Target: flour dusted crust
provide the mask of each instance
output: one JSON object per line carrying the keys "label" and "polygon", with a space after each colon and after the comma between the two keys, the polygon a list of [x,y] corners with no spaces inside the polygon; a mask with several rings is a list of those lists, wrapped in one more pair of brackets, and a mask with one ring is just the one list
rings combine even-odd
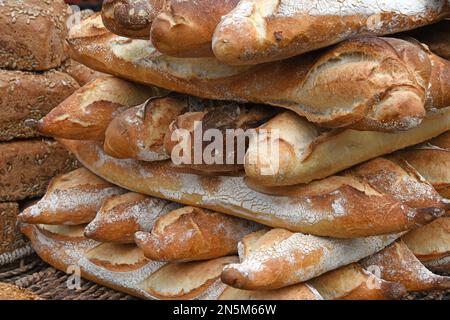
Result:
{"label": "flour dusted crust", "polygon": [[[265,124],[260,128],[268,131],[267,135],[257,136],[251,140],[247,151],[245,168],[247,176],[258,186],[283,186],[309,182],[318,179],[327,177],[357,164],[430,139],[450,130],[450,108],[445,108],[430,113],[418,127],[404,132],[390,133],[371,131],[342,130],[325,132],[293,113],[289,112],[282,113]],[[270,145],[275,141],[279,146],[279,153],[273,153],[267,154],[266,150],[259,146]]]}
{"label": "flour dusted crust", "polygon": [[58,67],[67,59],[67,53],[64,46],[65,39],[67,35],[67,28],[66,23],[69,16],[70,10],[69,6],[62,0],[46,1],[36,0],[2,0],[0,7],[0,30],[2,30],[0,37],[0,68],[19,70],[36,71],[43,71]]}
{"label": "flour dusted crust", "polygon": [[241,176],[201,176],[177,171],[168,162],[156,163],[147,163],[130,160],[119,160],[106,155],[98,143],[86,141],[63,140],[62,142],[86,167],[107,180],[133,191],[189,205],[197,206],[255,221],[266,225],[319,235],[346,238],[360,237],[404,231],[424,224],[443,214],[444,210],[419,210],[408,207],[391,195],[378,192],[366,184],[352,178],[344,177],[332,177],[301,187],[292,194],[272,195],[257,192],[248,187]]}
{"label": "flour dusted crust", "polygon": [[160,93],[159,89],[150,87],[146,87],[113,77],[106,76],[94,80],[78,90],[54,109],[36,124],[36,129],[43,134],[61,138],[83,140],[93,140],[104,141],[105,133],[107,127],[114,117],[117,116],[128,108],[137,105],[154,96]]}
{"label": "flour dusted crust", "polygon": [[161,262],[150,261],[144,257],[142,251],[134,245],[128,244],[121,244],[101,243],[83,237],[83,228],[79,226],[56,226],[30,225],[24,224],[21,229],[31,241],[35,250],[42,259],[56,268],[65,272],[71,267],[79,267],[84,278],[114,289],[145,299],[217,299],[224,290],[226,286],[219,281],[220,274],[224,265],[237,261],[237,257],[227,257],[206,261],[181,264],[168,264]]}
{"label": "flour dusted crust", "polygon": [[[298,233],[293,233],[283,229],[272,229],[253,243],[251,250],[241,250],[240,255],[243,251],[246,256],[240,256],[240,264],[231,264],[224,268],[221,278],[223,282],[238,289],[257,290],[275,289],[306,281],[316,277],[322,274],[357,261],[375,253],[394,241],[400,235],[391,235],[341,240],[329,238],[324,238]],[[243,245],[245,246],[245,239]]]}
{"label": "flour dusted crust", "polygon": [[55,177],[51,182],[44,197],[34,205],[27,208],[18,216],[19,220],[27,223],[78,225],[84,224],[93,220],[103,201],[115,195],[125,193],[125,190],[109,183],[93,174],[86,169],[81,168],[74,171]]}
{"label": "flour dusted crust", "polygon": [[383,1],[371,0],[308,0],[304,1],[288,0],[242,0],[233,11],[223,17],[213,36],[213,49],[216,56],[221,60],[230,64],[254,64],[283,59],[328,46],[358,35],[384,35],[409,30],[438,21],[446,16],[450,15],[450,9],[447,0],[430,1],[426,0],[413,0],[406,2],[402,0]]}
{"label": "flour dusted crust", "polygon": [[158,261],[177,262],[203,260],[212,259],[237,253],[237,244],[244,236],[257,230],[263,228],[263,226],[250,221],[233,217],[204,209],[187,206],[180,208],[160,217],[155,223],[151,232],[139,232],[135,234],[135,240],[137,245],[142,248],[146,257],[150,259]]}
{"label": "flour dusted crust", "polygon": [[307,284],[299,284],[275,290],[242,290],[231,287],[227,287],[223,292],[219,298],[219,300],[324,300],[317,290],[311,286]]}
{"label": "flour dusted crust", "polygon": [[180,207],[180,205],[162,199],[151,197],[136,193],[129,192],[124,194],[115,196],[105,200],[96,215],[95,219],[90,222],[87,226],[84,233],[86,237],[102,242],[127,243],[134,243],[134,234],[139,231],[149,232],[158,218]]}
{"label": "flour dusted crust", "polygon": [[441,276],[433,273],[429,270],[421,263],[400,239],[381,251],[359,262],[363,267],[377,275],[384,280],[402,284],[409,291],[415,291],[444,290],[450,288],[450,277]]}
{"label": "flour dusted crust", "polygon": [[448,88],[450,84],[440,80],[442,75],[448,73],[450,66],[432,63],[434,56],[421,46],[407,41],[389,38],[357,38],[342,43],[323,52],[318,52],[278,62],[253,66],[229,66],[213,58],[183,58],[171,57],[158,53],[149,41],[128,39],[113,35],[104,28],[98,17],[92,17],[73,29],[68,40],[72,58],[96,70],[112,74],[137,82],[156,86],[204,98],[269,104],[290,109],[316,123],[330,128],[350,127],[360,130],[395,131],[414,128],[421,122],[430,106],[430,100],[435,101],[434,107],[448,107],[448,95],[444,96],[445,90],[431,90],[438,87]]}

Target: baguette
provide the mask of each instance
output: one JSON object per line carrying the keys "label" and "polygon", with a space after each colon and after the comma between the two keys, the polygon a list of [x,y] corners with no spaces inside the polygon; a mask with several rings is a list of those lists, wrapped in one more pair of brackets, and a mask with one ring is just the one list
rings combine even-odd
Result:
{"label": "baguette", "polygon": [[54,109],[45,117],[35,124],[38,131],[43,134],[61,138],[85,140],[96,140],[103,141],[106,128],[113,118],[130,107],[142,103],[147,99],[160,93],[158,88],[146,87],[128,82],[114,77],[106,77],[94,80],[80,89]]}
{"label": "baguette", "polygon": [[129,160],[120,160],[108,157],[98,143],[88,141],[60,140],[86,167],[107,180],[133,191],[193,206],[201,207],[251,220],[273,227],[280,227],[295,231],[330,237],[347,238],[360,237],[397,232],[410,229],[428,222],[445,211],[433,209],[417,210],[408,207],[390,195],[379,193],[366,184],[348,177],[333,177],[306,186],[292,195],[273,196],[254,191],[245,184],[243,177],[223,176],[201,176],[178,172],[168,163],[147,163]]}
{"label": "baguette", "polygon": [[170,159],[170,156],[166,151],[163,144],[166,133],[171,122],[179,115],[189,110],[190,106],[188,96],[173,95],[158,99],[151,99],[141,105],[131,108],[112,120],[106,129],[104,149],[107,154],[120,159],[127,159],[127,158],[145,161],[158,161]]}
{"label": "baguette", "polygon": [[115,196],[105,200],[96,215],[95,219],[88,224],[84,233],[86,237],[102,242],[129,243],[134,243],[134,234],[139,231],[151,231],[156,220],[161,216],[166,214],[179,207],[177,204],[164,200],[130,192],[121,195]]}
{"label": "baguette", "polygon": [[9,141],[15,139],[21,139],[37,137],[40,134],[35,130],[27,125],[30,120],[39,120],[79,88],[78,83],[71,77],[65,73],[57,71],[50,71],[42,73],[36,73],[17,71],[0,70],[0,141]]}
{"label": "baguette", "polygon": [[160,13],[155,18],[151,27],[150,38],[156,49],[160,52],[169,56],[182,57],[209,57],[214,56],[211,43],[214,31],[219,23],[222,16],[229,13],[238,4],[239,0],[198,0],[194,2],[181,0],[168,0]]}
{"label": "baguette", "polygon": [[402,239],[408,247],[421,262],[439,259],[450,255],[450,217],[442,217],[423,227],[406,234]]}
{"label": "baguette", "polygon": [[380,277],[385,280],[400,283],[405,287],[407,291],[415,291],[444,290],[450,288],[450,277],[447,277],[434,274],[430,271],[421,263],[400,239],[378,253],[359,262],[366,269],[376,273]]}
{"label": "baguette", "polygon": [[[364,238],[341,240],[329,238],[324,238],[290,232],[282,229],[273,229],[249,245],[253,247],[249,250],[241,249],[239,253],[249,253],[245,256],[240,256],[241,262],[237,264],[231,264],[224,268],[221,278],[224,283],[238,289],[255,290],[266,290],[280,288],[309,280],[334,269],[350,264],[377,252],[394,241],[400,235],[392,235]],[[246,246],[245,237],[242,245]]]}
{"label": "baguette", "polygon": [[117,35],[129,38],[142,39],[148,39],[150,35],[150,31],[153,21],[162,9],[165,0],[105,0],[103,3],[101,16],[104,24],[108,30]]}
{"label": "baguette", "polygon": [[0,68],[8,69],[34,71],[43,71],[58,67],[67,59],[67,53],[64,47],[64,43],[67,32],[66,22],[69,15],[69,6],[65,4],[63,0],[46,1],[36,0],[3,0],[0,9],[0,30],[2,30],[0,38]]}
{"label": "baguette", "polygon": [[226,287],[226,288],[220,296],[218,300],[323,300],[323,297],[318,293],[316,289],[307,284],[299,284],[275,290],[263,290],[259,291],[251,290],[242,290],[230,287]]}
{"label": "baguette", "polygon": [[406,293],[405,288],[399,283],[386,281],[379,278],[359,266],[355,263],[350,265],[331,271],[309,281],[309,284],[317,290],[325,300],[393,300],[402,298]]}
{"label": "baguette", "polygon": [[331,45],[358,35],[385,35],[409,30],[432,23],[450,15],[450,10],[447,0],[430,1],[424,0],[413,0],[406,3],[402,0],[394,0],[382,2],[369,0],[360,1],[356,0],[318,0],[295,1],[285,0],[276,1],[264,0],[242,0],[233,11],[223,17],[213,36],[213,50],[218,59],[229,64],[241,65],[254,64],[284,59]]}
{"label": "baguette", "polygon": [[445,59],[450,60],[450,20],[446,19],[436,24],[431,25],[414,31],[409,34],[429,47],[431,51]]}
{"label": "baguette", "polygon": [[[202,171],[217,171],[215,172],[239,171],[243,169],[245,151],[248,145],[246,138],[251,136],[251,130],[259,126],[274,116],[277,112],[276,108],[269,107],[261,105],[241,105],[233,103],[220,105],[220,102],[216,107],[197,112],[189,112],[177,117],[175,121],[170,125],[169,130],[166,135],[164,144],[166,152],[172,156],[172,162],[179,165]],[[214,144],[205,141],[208,133],[214,133]],[[201,135],[203,140],[198,144],[196,144],[197,135]],[[201,152],[202,158],[198,162],[195,154]],[[217,136],[221,137],[222,141],[218,140]],[[235,147],[228,150],[229,146]],[[231,135],[229,130],[233,130]],[[186,156],[188,161],[184,161]],[[211,136],[209,140],[213,140]],[[185,142],[187,146],[183,145]]]}
{"label": "baguette", "polygon": [[83,278],[128,294],[145,299],[217,299],[226,287],[220,281],[220,273],[224,265],[236,261],[237,257],[226,257],[214,260],[181,264],[168,264],[146,260],[140,249],[132,245],[106,243],[102,244],[90,239],[83,237],[83,226],[60,226],[28,225],[22,225],[22,230],[31,241],[38,255],[45,261],[61,271],[68,272],[69,267],[79,267]]}
{"label": "baguette", "polygon": [[146,257],[152,260],[158,261],[177,262],[203,260],[208,260],[237,253],[237,244],[244,236],[250,233],[262,228],[262,226],[247,220],[236,218],[207,210],[193,207],[184,207],[173,211],[159,218],[155,223],[151,232],[139,232],[135,234],[135,240],[137,245],[143,250]]}
{"label": "baguette", "polygon": [[[343,130],[339,131],[323,132],[302,118],[290,112],[282,113],[259,128],[267,131],[268,135],[256,135],[250,142],[245,161],[245,167],[246,175],[256,184],[263,186],[283,186],[309,182],[317,179],[324,178],[362,162],[430,139],[450,130],[450,108],[445,108],[434,112],[430,112],[421,125],[406,132],[390,133],[370,131]],[[276,142],[280,151],[266,154],[264,146],[271,145]],[[277,135],[272,138],[273,133]]]}
{"label": "baguette", "polygon": [[[170,90],[210,99],[269,104],[290,109],[314,122],[327,127],[352,127],[359,130],[374,130],[389,131],[406,130],[417,126],[425,115],[429,100],[441,101],[442,97],[431,95],[448,92],[450,84],[445,82],[445,74],[450,68],[450,63],[444,64],[445,69],[433,68],[434,56],[419,45],[402,40],[389,38],[362,38],[349,40],[323,52],[317,52],[274,63],[251,66],[231,66],[221,63],[213,58],[179,58],[160,55],[147,40],[126,40],[110,33],[103,27],[101,21],[93,16],[72,29],[68,40],[72,58],[96,70],[128,79],[132,81],[160,87]],[[435,103],[433,107],[448,107],[449,101],[441,106]],[[432,91],[430,87],[443,89]]]}
{"label": "baguette", "polygon": [[448,169],[450,166],[450,131],[447,132],[425,143],[403,150],[398,151],[390,156],[391,159],[406,167],[411,167],[418,171],[444,198],[450,199],[450,172]]}
{"label": "baguette", "polygon": [[115,195],[122,194],[125,190],[111,184],[96,176],[84,168],[81,168],[74,171],[55,177],[51,182],[44,197],[39,202],[23,211],[18,217],[19,220],[26,223],[41,224],[48,224],[79,225],[84,224],[93,220],[103,201]]}

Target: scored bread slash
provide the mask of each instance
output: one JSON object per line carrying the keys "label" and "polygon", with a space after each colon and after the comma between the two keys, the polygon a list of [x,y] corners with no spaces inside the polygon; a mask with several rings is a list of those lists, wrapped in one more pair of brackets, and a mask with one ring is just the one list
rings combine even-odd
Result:
{"label": "scored bread slash", "polygon": [[89,223],[85,230],[85,236],[100,242],[134,243],[134,234],[139,231],[149,232],[158,218],[182,206],[181,205],[162,199],[151,197],[136,193],[129,192],[122,195],[114,196],[104,201],[101,207],[98,211],[94,220]]}
{"label": "scored bread slash", "polygon": [[18,217],[20,221],[28,223],[41,224],[49,224],[78,225],[87,223],[94,219],[97,212],[103,201],[115,195],[124,194],[126,190],[109,183],[93,174],[85,168],[81,168],[74,171],[55,177],[51,182],[46,193],[42,199],[34,205],[25,209]]}

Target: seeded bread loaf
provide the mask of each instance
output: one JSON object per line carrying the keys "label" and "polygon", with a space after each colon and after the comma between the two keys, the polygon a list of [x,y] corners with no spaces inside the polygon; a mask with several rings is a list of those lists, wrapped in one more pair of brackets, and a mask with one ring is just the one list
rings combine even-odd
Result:
{"label": "seeded bread loaf", "polygon": [[26,120],[39,120],[79,88],[79,85],[72,77],[65,73],[57,71],[50,71],[43,73],[36,73],[17,71],[0,70],[0,141],[8,141],[17,138],[29,138],[38,136],[38,132],[26,125]]}

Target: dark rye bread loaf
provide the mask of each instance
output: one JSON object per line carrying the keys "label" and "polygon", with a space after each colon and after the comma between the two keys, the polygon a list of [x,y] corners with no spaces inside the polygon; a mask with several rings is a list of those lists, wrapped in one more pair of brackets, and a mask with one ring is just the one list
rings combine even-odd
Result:
{"label": "dark rye bread loaf", "polygon": [[61,0],[44,1],[38,0],[2,0],[0,4],[0,68],[36,71],[48,70],[60,66],[63,61],[68,57],[64,47],[64,42],[67,32],[67,28],[66,24],[69,11],[69,7]]}

